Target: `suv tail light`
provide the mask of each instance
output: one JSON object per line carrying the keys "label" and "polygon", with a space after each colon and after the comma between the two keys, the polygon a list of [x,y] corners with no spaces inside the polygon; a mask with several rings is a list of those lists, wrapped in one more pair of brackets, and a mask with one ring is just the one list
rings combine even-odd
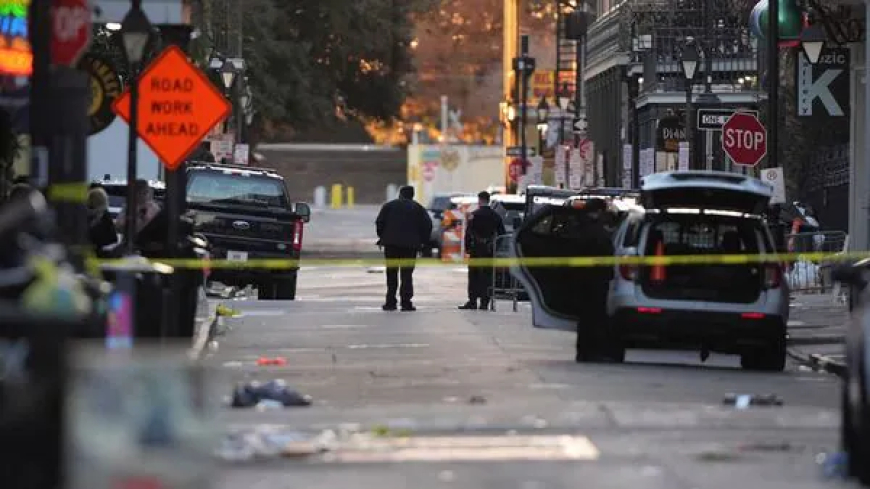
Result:
{"label": "suv tail light", "polygon": [[766,264],[764,268],[764,287],[768,289],[774,289],[778,288],[782,285],[783,275],[783,270],[781,264],[772,263],[770,264]]}
{"label": "suv tail light", "polygon": [[292,242],[292,246],[294,251],[301,251],[303,235],[304,225],[300,219],[294,222]]}
{"label": "suv tail light", "polygon": [[624,280],[631,281],[635,281],[637,277],[638,267],[631,265],[626,265],[622,264],[624,265],[619,265],[619,272],[621,276]]}

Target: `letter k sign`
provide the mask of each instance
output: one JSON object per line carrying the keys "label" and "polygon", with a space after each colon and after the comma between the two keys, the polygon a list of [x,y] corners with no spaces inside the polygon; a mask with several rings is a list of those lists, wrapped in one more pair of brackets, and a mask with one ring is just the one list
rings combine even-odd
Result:
{"label": "letter k sign", "polygon": [[836,117],[844,116],[845,112],[840,104],[834,96],[831,90],[831,85],[840,75],[844,73],[843,69],[830,68],[825,70],[817,79],[813,80],[813,66],[807,62],[800,55],[801,61],[799,70],[799,116],[813,116],[813,106],[816,99],[820,100],[824,106],[829,116]]}

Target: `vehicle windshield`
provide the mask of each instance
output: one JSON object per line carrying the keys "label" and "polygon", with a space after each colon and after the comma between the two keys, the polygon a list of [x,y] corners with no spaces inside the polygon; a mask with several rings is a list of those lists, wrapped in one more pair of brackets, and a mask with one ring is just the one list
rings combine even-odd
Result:
{"label": "vehicle windshield", "polygon": [[436,196],[432,198],[430,203],[429,210],[437,212],[442,212],[450,208],[451,202],[451,196]]}
{"label": "vehicle windshield", "polygon": [[[113,208],[122,208],[126,205],[127,197],[127,185],[120,185],[114,184],[112,185],[104,185],[103,188],[106,192],[108,196],[108,207]],[[153,188],[153,193],[155,202],[162,203],[164,199],[165,189],[159,189]]]}
{"label": "vehicle windshield", "polygon": [[284,187],[279,179],[253,176],[245,176],[212,172],[196,172],[191,175],[188,185],[187,198],[188,203],[221,204],[252,205],[274,207],[287,207],[288,203]]}

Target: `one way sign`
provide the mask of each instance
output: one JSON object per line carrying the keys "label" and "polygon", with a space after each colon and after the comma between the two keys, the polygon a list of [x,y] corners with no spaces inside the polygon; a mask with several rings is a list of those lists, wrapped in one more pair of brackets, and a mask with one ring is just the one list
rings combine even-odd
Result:
{"label": "one way sign", "polygon": [[827,48],[822,51],[819,61],[816,65],[811,64],[804,55],[798,54],[797,81],[797,111],[799,117],[830,118],[848,117],[850,88],[849,83],[849,65],[850,53],[848,48]]}

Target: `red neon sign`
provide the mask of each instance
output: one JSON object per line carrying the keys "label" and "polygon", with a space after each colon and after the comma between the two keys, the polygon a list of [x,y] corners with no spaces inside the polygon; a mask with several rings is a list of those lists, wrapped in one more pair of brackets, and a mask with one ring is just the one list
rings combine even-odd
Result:
{"label": "red neon sign", "polygon": [[0,0],[0,74],[19,76],[28,76],[32,74],[32,52],[28,34],[28,22],[27,15],[31,0]]}

